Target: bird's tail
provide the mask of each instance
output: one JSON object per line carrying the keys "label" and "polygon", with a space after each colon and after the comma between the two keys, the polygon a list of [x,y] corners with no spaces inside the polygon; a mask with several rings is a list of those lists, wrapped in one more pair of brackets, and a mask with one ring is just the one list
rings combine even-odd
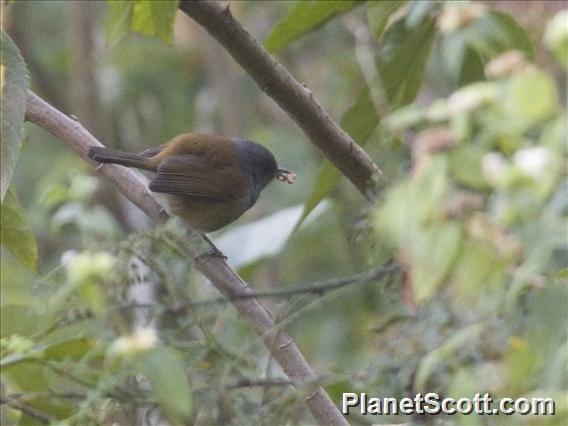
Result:
{"label": "bird's tail", "polygon": [[154,171],[155,167],[151,158],[138,155],[110,149],[102,147],[90,147],[87,156],[93,160],[102,163],[108,163],[119,164],[128,167],[137,168]]}

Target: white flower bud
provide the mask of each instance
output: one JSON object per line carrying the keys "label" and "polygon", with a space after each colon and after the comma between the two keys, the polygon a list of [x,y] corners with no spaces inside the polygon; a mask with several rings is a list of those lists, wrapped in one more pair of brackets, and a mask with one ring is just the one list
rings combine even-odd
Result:
{"label": "white flower bud", "polygon": [[115,262],[115,258],[106,252],[84,252],[79,254],[71,253],[64,255],[62,260],[67,270],[68,279],[73,285],[80,286],[96,280],[100,280],[104,279],[112,273]]}
{"label": "white flower bud", "polygon": [[133,334],[128,336],[123,336],[115,340],[110,347],[110,352],[119,355],[131,355],[148,350],[156,346],[158,342],[158,337],[156,331],[153,327],[146,327],[135,330]]}
{"label": "white flower bud", "polygon": [[533,148],[528,148],[522,149],[516,152],[513,157],[513,161],[516,166],[525,173],[535,179],[542,178],[551,161],[551,153],[546,147],[535,147]]}
{"label": "white flower bud", "polygon": [[557,13],[551,21],[549,22],[545,31],[543,40],[545,45],[554,52],[558,61],[564,68],[568,68],[568,8]]}

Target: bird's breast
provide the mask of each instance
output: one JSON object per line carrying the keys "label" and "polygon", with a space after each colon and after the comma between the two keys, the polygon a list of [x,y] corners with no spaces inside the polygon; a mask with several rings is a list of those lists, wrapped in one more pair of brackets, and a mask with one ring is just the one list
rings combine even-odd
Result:
{"label": "bird's breast", "polygon": [[167,195],[166,197],[171,212],[185,221],[192,229],[206,233],[215,231],[224,227],[239,218],[250,206],[248,200],[243,198],[225,202],[208,200],[203,200],[190,197],[186,197],[175,195]]}

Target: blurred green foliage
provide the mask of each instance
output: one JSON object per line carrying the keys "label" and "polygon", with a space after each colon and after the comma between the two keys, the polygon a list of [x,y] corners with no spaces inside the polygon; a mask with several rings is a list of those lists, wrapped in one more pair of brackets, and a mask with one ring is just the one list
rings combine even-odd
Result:
{"label": "blurred green foliage", "polygon": [[[508,69],[506,75],[488,82],[464,87],[446,99],[421,108],[411,107],[415,126],[408,126],[409,112],[401,109],[388,118],[391,126],[411,127],[417,132],[411,174],[388,190],[377,211],[376,229],[396,251],[397,255],[408,267],[408,278],[415,301],[420,305],[437,302],[441,291],[449,295],[447,302],[463,316],[448,324],[455,333],[420,361],[414,382],[415,389],[430,390],[435,386],[444,393],[449,389],[485,389],[496,395],[521,395],[531,391],[558,391],[566,387],[566,375],[550,389],[546,371],[564,352],[567,337],[565,323],[568,304],[565,283],[558,278],[566,263],[566,191],[563,167],[566,163],[566,125],[553,82],[546,74],[527,62],[521,69]],[[497,333],[495,326],[508,328],[500,331],[504,346],[491,347],[479,336]],[[479,371],[490,370],[497,377],[487,384],[487,377],[471,374],[472,367]],[[444,381],[433,378],[434,374],[444,368],[453,371]],[[470,363],[456,360],[468,354],[475,354]],[[557,414],[565,420],[566,411]],[[483,352],[494,351],[490,358]]]}
{"label": "blurred green foliage", "polygon": [[[380,2],[233,2],[230,11],[305,85],[349,134],[370,153],[385,174],[380,193],[363,197],[305,141],[305,137],[191,21],[174,16],[178,1],[85,3],[49,2],[10,2],[5,26],[30,71],[32,89],[64,111],[73,114],[106,144],[136,152],[186,131],[229,132],[237,123],[241,133],[270,147],[280,162],[299,173],[300,184],[269,186],[253,210],[229,228],[211,237],[236,255],[229,259],[256,291],[268,292],[354,274],[395,258],[401,270],[373,283],[354,283],[335,290],[263,299],[280,324],[291,332],[335,402],[345,391],[400,398],[423,391],[458,398],[488,391],[493,398],[554,397],[556,416],[472,416],[368,418],[349,416],[352,424],[415,422],[431,424],[565,424],[567,420],[568,296],[566,142],[566,15],[550,2],[523,3],[514,18],[500,3],[396,1]],[[313,422],[296,390],[288,385],[262,385],[262,381],[285,377],[259,338],[193,268],[162,228],[151,229],[145,217],[42,129],[26,124],[26,137],[4,138],[4,125],[16,130],[23,124],[22,99],[9,102],[4,90],[12,71],[22,79],[24,63],[5,59],[5,50],[19,56],[2,34],[2,187],[14,176],[2,204],[1,339],[2,395],[36,411],[26,411],[9,402],[1,406],[1,424],[38,424],[36,412],[60,424],[139,424],[144,422],[219,424],[308,424]],[[76,87],[91,84],[100,98],[100,117],[85,116]],[[83,57],[68,42],[77,37],[92,37],[94,48]],[[537,3],[545,4],[546,13],[528,30],[518,17],[531,16]],[[85,33],[71,24],[87,8],[92,28]],[[77,61],[94,63],[92,82],[76,72]]]}
{"label": "blurred green foliage", "polygon": [[357,5],[357,1],[353,0],[342,1],[316,0],[309,0],[294,3],[289,9],[284,17],[276,23],[264,42],[266,49],[271,53],[275,53],[284,48],[289,44],[306,34],[316,29],[335,17],[351,9]]}
{"label": "blurred green foliage", "polygon": [[110,44],[121,39],[131,30],[153,37],[159,38],[167,43],[171,43],[173,39],[173,24],[179,0],[166,0],[159,3],[153,2],[146,2],[138,0],[132,1],[116,0],[112,0],[107,2],[110,12],[107,18],[107,39]]}

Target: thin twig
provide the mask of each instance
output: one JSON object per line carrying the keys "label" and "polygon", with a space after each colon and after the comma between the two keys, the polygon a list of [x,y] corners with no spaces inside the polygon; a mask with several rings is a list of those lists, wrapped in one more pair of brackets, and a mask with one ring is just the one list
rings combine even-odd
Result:
{"label": "thin twig", "polygon": [[23,413],[38,420],[44,424],[50,424],[52,419],[46,414],[28,405],[21,403],[17,401],[9,400],[2,396],[0,396],[0,405],[6,405]]}
{"label": "thin twig", "polygon": [[280,379],[276,378],[270,378],[266,379],[241,379],[235,383],[231,384],[225,386],[225,388],[231,390],[248,387],[272,387],[293,386],[296,384],[289,380]]}
{"label": "thin twig", "polygon": [[[176,308],[183,309],[189,305],[193,307],[220,304],[224,304],[232,300],[240,299],[259,298],[273,298],[293,296],[293,295],[310,293],[321,294],[350,285],[355,284],[363,285],[380,279],[399,270],[399,265],[393,262],[389,262],[379,268],[346,277],[334,278],[327,280],[317,281],[307,285],[299,285],[284,289],[252,292],[236,296],[230,299],[224,298],[217,298],[180,304]],[[122,305],[117,309],[150,308],[156,305],[149,304],[130,304],[126,305]]]}
{"label": "thin twig", "polygon": [[337,125],[315,99],[313,94],[306,86],[299,83],[286,69],[270,56],[267,52],[232,15],[229,9],[224,7],[215,1],[184,0],[180,2],[179,8],[199,24],[224,47],[227,51],[255,81],[260,88],[269,96],[293,119],[309,138],[312,143],[318,147],[331,163],[341,171],[363,194],[367,195],[376,183],[377,178],[383,175],[378,167],[363,149],[354,142],[352,138]]}
{"label": "thin twig", "polygon": [[5,396],[4,400],[6,404],[10,404],[12,401],[16,401],[20,402],[24,401],[28,401],[36,399],[56,398],[63,399],[86,399],[87,397],[86,393],[74,392],[58,392],[49,390],[47,391],[43,391],[24,393],[15,393]]}
{"label": "thin twig", "polygon": [[334,278],[329,280],[312,283],[311,285],[300,286],[284,289],[259,292],[254,292],[248,295],[240,296],[245,298],[252,297],[260,298],[288,296],[297,294],[314,293],[321,294],[331,290],[338,289],[354,283],[363,284],[375,281],[389,274],[397,271],[399,267],[394,263],[388,263],[380,268],[372,271],[354,275],[349,277]]}
{"label": "thin twig", "polygon": [[[72,373],[54,365],[54,362],[42,360],[34,360],[37,362],[50,369],[57,374],[66,378],[80,385],[92,390],[98,390],[98,384],[79,377]],[[129,389],[116,388],[115,390],[104,391],[104,395],[107,397],[122,401],[128,400],[131,401],[138,399],[138,395]]]}

